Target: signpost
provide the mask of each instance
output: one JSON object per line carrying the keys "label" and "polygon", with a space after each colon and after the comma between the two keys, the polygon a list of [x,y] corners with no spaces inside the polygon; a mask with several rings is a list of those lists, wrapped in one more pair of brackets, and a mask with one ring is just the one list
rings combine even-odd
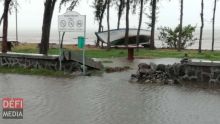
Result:
{"label": "signpost", "polygon": [[83,49],[83,73],[85,76],[85,47],[86,31],[86,15],[81,15],[77,12],[73,11],[69,11],[63,14],[64,15],[59,15],[58,18],[58,26],[59,36],[60,52],[60,70],[62,70],[62,58],[63,60],[62,53],[61,43],[60,34],[62,32],[82,32],[84,36],[82,36],[78,37],[78,47],[81,49]]}
{"label": "signpost", "polygon": [[85,37],[79,36],[78,39],[78,48],[83,49],[83,68],[82,66],[83,70],[83,74],[85,75]]}

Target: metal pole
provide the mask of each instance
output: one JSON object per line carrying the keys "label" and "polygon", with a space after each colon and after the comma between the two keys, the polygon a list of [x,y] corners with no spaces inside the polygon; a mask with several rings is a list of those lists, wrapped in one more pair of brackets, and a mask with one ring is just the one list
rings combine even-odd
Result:
{"label": "metal pole", "polygon": [[16,13],[15,12],[16,20],[16,41],[18,41],[18,28],[17,24],[18,26],[17,20],[18,22],[17,17],[17,0],[16,1],[16,5],[15,9]]}
{"label": "metal pole", "polygon": [[86,75],[85,64],[85,48],[83,48],[83,75]]}
{"label": "metal pole", "polygon": [[60,49],[59,62],[59,70],[62,71],[62,50],[61,45],[60,34],[60,30],[59,32],[59,43]]}
{"label": "metal pole", "polygon": [[[84,45],[83,52],[83,74],[86,75],[85,62],[85,47]],[[85,44],[86,46],[86,16],[85,14],[84,23],[84,32]]]}

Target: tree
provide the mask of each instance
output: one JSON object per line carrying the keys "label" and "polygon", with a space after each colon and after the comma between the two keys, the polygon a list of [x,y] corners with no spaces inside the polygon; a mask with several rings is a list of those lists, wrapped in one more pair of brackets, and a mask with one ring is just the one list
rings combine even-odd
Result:
{"label": "tree", "polygon": [[151,32],[150,45],[150,49],[155,49],[155,41],[154,40],[155,36],[155,32],[156,18],[157,5],[157,1],[159,0],[151,0],[150,5],[151,3],[151,12],[152,10],[151,15],[151,25],[150,23],[151,28]]}
{"label": "tree", "polygon": [[215,22],[216,10],[217,0],[214,0],[214,4],[213,13],[212,28],[212,51],[214,51],[215,35]]}
{"label": "tree", "polygon": [[117,5],[118,12],[118,16],[117,29],[120,29],[120,23],[121,19],[125,6],[125,0],[115,0],[115,4]]}
{"label": "tree", "polygon": [[[52,19],[55,5],[57,1],[58,0],[45,0],[44,5],[44,13],[43,18],[42,33],[40,47],[39,53],[42,54],[47,54],[48,52],[49,46],[50,32]],[[59,8],[61,9],[62,5],[67,5],[65,4],[70,2],[70,4],[68,8],[68,10],[73,10],[76,5],[78,2],[78,0],[61,0]]]}
{"label": "tree", "polygon": [[79,2],[81,0],[61,0],[59,7],[60,11],[63,4],[64,6],[68,3],[70,3],[67,9],[68,10],[72,11]]}
{"label": "tree", "polygon": [[7,43],[8,41],[7,42],[8,30],[8,14],[11,8],[12,7],[16,4],[18,4],[13,1],[14,0],[4,0],[4,10],[2,15],[0,19],[0,26],[2,21],[3,21],[3,34],[2,49],[2,53],[7,53],[8,47]]}
{"label": "tree", "polygon": [[45,0],[44,7],[43,23],[42,28],[42,34],[41,38],[40,49],[39,53],[42,54],[47,54],[48,52],[49,47],[50,31],[52,18],[55,5],[57,0]]}
{"label": "tree", "polygon": [[180,0],[180,7],[181,5],[180,10],[180,29],[179,33],[180,33],[179,37],[178,46],[178,51],[180,51],[181,50],[180,46],[181,47],[182,38],[182,34],[183,20],[183,3],[184,5],[183,0]]}
{"label": "tree", "polygon": [[[140,7],[139,20],[138,29],[137,33],[136,42],[137,47],[139,47],[139,42],[140,36],[139,38],[140,34],[140,31],[142,22],[143,12],[144,4],[144,0],[140,0]],[[138,50],[138,49],[137,48],[137,50]]]}
{"label": "tree", "polygon": [[110,14],[110,6],[111,0],[107,0],[107,27],[108,31],[107,42],[107,48],[109,51],[110,47],[110,16],[109,18]]}
{"label": "tree", "polygon": [[[164,46],[170,48],[179,49],[179,42],[178,44],[179,40],[180,30],[180,25],[178,25],[174,30],[168,27],[163,27],[159,28],[160,31],[159,40],[163,41],[163,48]],[[182,32],[181,37],[182,37],[182,41],[180,45],[180,49],[184,49],[188,47],[193,45],[197,39],[197,38],[194,37],[193,33],[195,32],[196,26],[193,26],[189,25],[187,26],[186,26],[182,28]]]}
{"label": "tree", "polygon": [[[102,26],[103,19],[107,4],[107,0],[95,0],[95,2],[93,4],[93,8],[95,8],[95,20],[98,21],[99,25],[98,28],[98,32],[101,32],[103,29],[103,24]],[[98,38],[97,41],[96,45],[98,48],[100,41]]]}
{"label": "tree", "polygon": [[130,4],[130,0],[127,0],[126,3],[126,25],[125,38],[125,45],[128,46],[129,38],[129,18]]}
{"label": "tree", "polygon": [[199,45],[198,52],[201,53],[202,39],[203,35],[204,21],[204,15],[203,17],[204,13],[204,0],[201,0],[201,12],[200,17],[201,15],[201,21],[200,34]]}

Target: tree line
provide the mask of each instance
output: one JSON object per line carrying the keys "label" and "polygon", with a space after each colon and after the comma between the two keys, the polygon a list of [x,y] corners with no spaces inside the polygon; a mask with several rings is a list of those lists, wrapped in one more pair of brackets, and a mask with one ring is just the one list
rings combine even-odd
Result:
{"label": "tree line", "polygon": [[[139,44],[139,40],[140,30],[142,26],[143,16],[145,8],[150,8],[150,13],[147,15],[150,20],[149,26],[151,34],[150,39],[150,48],[155,50],[155,27],[157,20],[157,10],[159,9],[158,4],[161,0],[94,0],[92,6],[94,9],[95,20],[98,22],[98,32],[103,32],[103,20],[106,15],[108,35],[107,42],[107,48],[110,49],[110,11],[113,7],[117,9],[118,20],[117,25],[117,29],[120,29],[121,19],[122,16],[125,12],[125,22],[126,26],[125,37],[125,45],[128,45],[129,39],[129,27],[130,13],[135,12],[138,8],[139,14],[139,18],[137,36],[136,41],[137,47]],[[50,35],[51,23],[53,15],[55,5],[57,4],[57,0],[44,0],[44,9],[42,29],[41,42],[39,48],[39,54],[47,54],[49,47]],[[17,4],[16,0],[0,0],[4,2],[4,10],[0,19],[0,26],[3,21],[2,48],[2,53],[6,53],[8,49],[7,43],[8,23],[8,14],[13,7]],[[180,0],[180,20],[178,28],[178,32],[177,51],[181,51],[182,48],[181,45],[183,41],[182,39],[184,34],[183,27],[183,20],[184,0]],[[201,22],[199,42],[198,52],[201,53],[202,49],[201,50],[202,43],[204,23],[204,0],[201,0],[201,14],[200,12]],[[213,9],[212,30],[212,46],[211,50],[214,51],[215,35],[215,21],[217,0],[213,0],[214,5]],[[68,4],[68,10],[73,10],[74,8],[81,0],[61,0],[59,3],[59,10],[64,5]],[[98,48],[100,45],[100,41],[98,38],[96,45]]]}

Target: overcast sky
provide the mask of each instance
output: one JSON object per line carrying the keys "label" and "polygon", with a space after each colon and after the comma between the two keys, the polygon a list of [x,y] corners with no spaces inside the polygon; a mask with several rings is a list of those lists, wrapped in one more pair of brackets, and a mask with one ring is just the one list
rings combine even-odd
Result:
{"label": "overcast sky", "polygon": [[[24,30],[28,29],[35,30],[41,30],[42,23],[43,17],[44,5],[44,0],[18,0],[18,1],[20,5],[18,15],[18,24],[19,30]],[[170,2],[166,2],[170,0],[162,0],[164,1],[159,3],[159,13],[158,17],[159,17],[157,24],[157,27],[162,26],[169,26],[173,27],[177,25],[179,22],[179,0],[173,0]],[[200,23],[200,4],[201,0],[184,0],[184,25],[191,24],[196,25],[199,29]],[[97,30],[97,22],[94,21],[94,11],[92,7],[91,9],[91,5],[93,0],[81,0],[80,4],[73,10],[77,11],[82,14],[87,15],[87,29],[90,30]],[[211,27],[211,23],[213,7],[213,1],[215,0],[205,0],[205,29],[210,29]],[[58,15],[62,14],[66,11],[64,7],[60,13],[58,7],[58,2],[57,4],[53,16],[52,29],[57,29],[57,24],[58,18],[57,20]],[[117,20],[117,14],[115,8],[113,7],[111,11],[111,27],[112,29],[116,28]],[[13,11],[9,19],[9,26],[10,30],[16,29],[15,28],[15,16]],[[134,28],[137,27],[138,17],[139,16],[131,15],[130,20],[130,27]],[[220,29],[220,3],[218,3],[217,11],[216,16],[216,27]],[[142,28],[146,28],[148,26],[144,23],[149,21],[146,16],[145,16],[143,20],[143,24]],[[122,27],[124,27],[125,22],[125,18],[123,15],[122,20]],[[2,15],[3,7],[3,2],[1,2],[0,12]],[[104,21],[104,27],[106,27],[105,23],[106,21],[105,19]]]}

